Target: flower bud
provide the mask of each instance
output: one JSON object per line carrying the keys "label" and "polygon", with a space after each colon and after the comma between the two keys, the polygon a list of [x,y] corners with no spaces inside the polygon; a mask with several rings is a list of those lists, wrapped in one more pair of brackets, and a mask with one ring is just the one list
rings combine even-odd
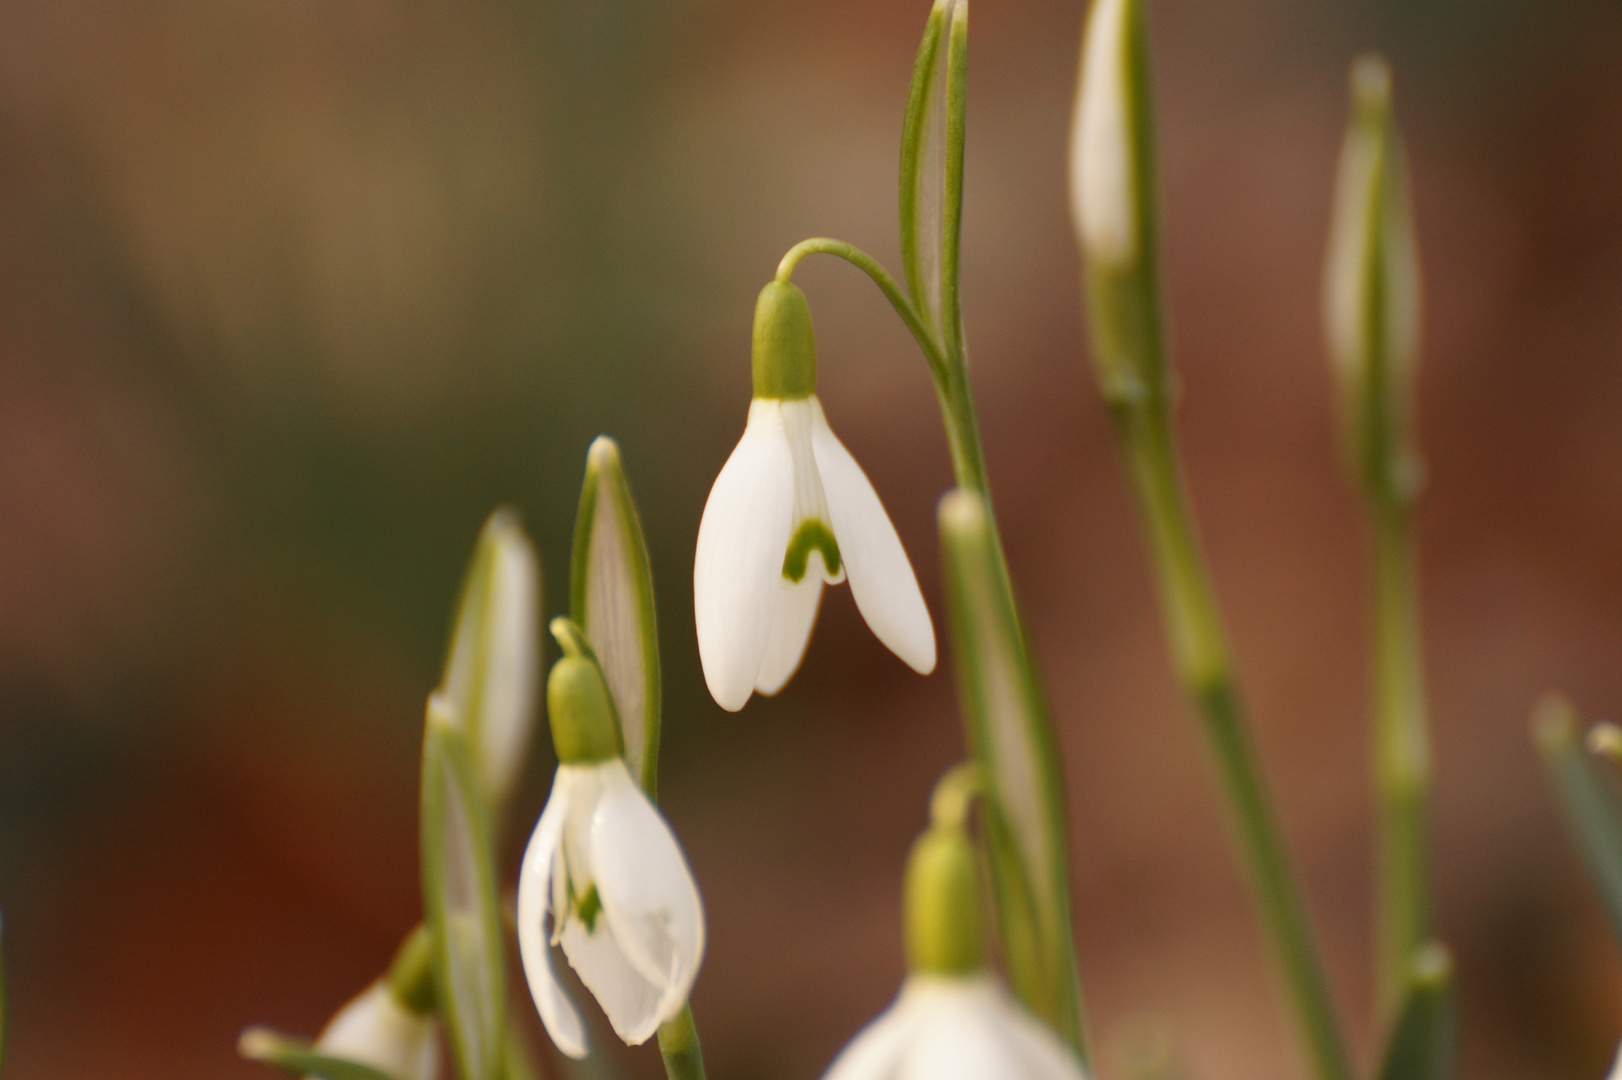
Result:
{"label": "flower bud", "polygon": [[1336,188],[1324,282],[1324,305],[1328,350],[1340,385],[1348,450],[1357,473],[1375,494],[1404,501],[1416,493],[1420,481],[1418,460],[1411,443],[1412,380],[1419,333],[1420,285],[1406,165],[1399,135],[1392,120],[1390,71],[1383,60],[1373,55],[1360,57],[1351,68],[1352,120],[1343,145]]}
{"label": "flower bud", "polygon": [[483,528],[464,581],[449,653],[439,691],[446,697],[455,716],[464,724],[473,762],[482,792],[495,806],[503,803],[522,772],[536,718],[537,675],[540,656],[539,626],[540,570],[533,548],[514,510],[504,507],[493,512]]}
{"label": "flower bud", "polygon": [[755,398],[794,400],[807,398],[815,393],[817,372],[815,341],[809,306],[803,293],[792,282],[773,280],[764,287],[758,297],[753,331],[752,358],[754,393]]}

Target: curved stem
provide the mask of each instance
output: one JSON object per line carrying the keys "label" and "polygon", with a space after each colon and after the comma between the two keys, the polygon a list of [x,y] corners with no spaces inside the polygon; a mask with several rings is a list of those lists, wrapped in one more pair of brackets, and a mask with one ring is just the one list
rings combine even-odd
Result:
{"label": "curved stem", "polygon": [[968,386],[966,354],[960,349],[949,352],[934,338],[905,292],[874,258],[849,243],[829,238],[810,238],[795,245],[781,258],[776,280],[788,282],[799,262],[809,254],[831,254],[861,269],[880,288],[921,348],[929,365],[942,411],[958,485],[990,497],[975,411]]}

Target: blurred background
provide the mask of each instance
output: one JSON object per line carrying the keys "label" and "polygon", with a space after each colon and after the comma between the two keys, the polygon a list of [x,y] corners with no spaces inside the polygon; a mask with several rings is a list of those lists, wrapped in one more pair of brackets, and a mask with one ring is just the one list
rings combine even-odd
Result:
{"label": "blurred background", "polygon": [[[843,589],[831,592],[803,669],[784,695],[726,715],[703,692],[690,614],[693,540],[707,489],[745,422],[751,305],[785,248],[811,234],[852,240],[896,268],[895,174],[901,115],[926,1],[436,0],[15,0],[0,6],[0,877],[17,1077],[268,1077],[233,1051],[250,1021],[309,1034],[378,972],[419,913],[415,805],[422,702],[436,680],[454,590],[481,520],[500,501],[518,505],[545,556],[548,612],[562,611],[571,523],[588,441],[602,431],[620,438],[655,560],[667,685],[663,796],[706,894],[712,943],[694,1001],[714,1077],[812,1077],[900,982],[899,872],[934,778],[963,754],[949,667],[921,680],[877,644]],[[1622,969],[1544,785],[1525,720],[1536,693],[1557,684],[1590,716],[1622,709],[1622,9],[1601,0],[1160,0],[1152,5],[1171,315],[1191,479],[1258,725],[1361,1064],[1372,1062],[1364,548],[1357,507],[1338,469],[1317,287],[1350,57],[1371,46],[1391,55],[1412,162],[1428,304],[1420,395],[1430,478],[1420,537],[1435,736],[1438,918],[1462,969],[1465,1077],[1599,1078],[1622,1027]],[[1063,174],[1082,2],[975,0],[963,301],[990,466],[1011,560],[1058,717],[1068,771],[1081,970],[1105,1058],[1149,1031],[1169,1032],[1187,1080],[1279,1080],[1304,1074],[1224,831],[1200,734],[1171,680],[1135,523],[1088,366]],[[812,259],[798,274],[818,317],[826,411],[885,499],[939,615],[934,506],[951,476],[925,364],[876,291],[849,266]],[[508,880],[554,765],[543,746],[508,831]],[[661,1075],[656,1052],[609,1047],[607,1064],[631,1080]]]}

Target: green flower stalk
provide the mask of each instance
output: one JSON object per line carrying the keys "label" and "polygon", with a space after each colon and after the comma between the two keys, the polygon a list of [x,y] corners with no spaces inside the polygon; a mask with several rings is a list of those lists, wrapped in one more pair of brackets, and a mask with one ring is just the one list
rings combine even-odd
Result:
{"label": "green flower stalk", "polygon": [[1326,268],[1324,302],[1328,347],[1339,390],[1348,469],[1363,496],[1373,545],[1374,601],[1374,778],[1378,819],[1377,924],[1379,988],[1382,1011],[1391,1017],[1401,1001],[1406,972],[1429,933],[1427,809],[1430,765],[1422,663],[1413,512],[1423,473],[1414,443],[1413,371],[1418,339],[1419,280],[1405,161],[1391,113],[1391,77],[1383,60],[1364,55],[1351,68],[1352,120],[1342,149]]}
{"label": "green flower stalk", "polygon": [[1212,584],[1197,537],[1171,422],[1171,383],[1165,354],[1157,264],[1156,177],[1146,35],[1142,0],[1095,0],[1087,21],[1072,142],[1071,191],[1078,236],[1085,261],[1094,362],[1146,532],[1175,671],[1200,714],[1220,774],[1233,825],[1307,1045],[1320,1080],[1349,1080],[1351,1070],[1306,908],[1249,729]]}

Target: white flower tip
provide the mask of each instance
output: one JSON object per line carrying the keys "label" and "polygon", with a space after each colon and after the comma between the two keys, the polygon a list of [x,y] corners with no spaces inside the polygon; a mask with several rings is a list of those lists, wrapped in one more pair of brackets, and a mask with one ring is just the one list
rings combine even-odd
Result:
{"label": "white flower tip", "polygon": [[1071,208],[1088,257],[1107,267],[1124,268],[1137,258],[1137,238],[1132,105],[1128,57],[1130,0],[1094,0],[1087,23],[1071,146]]}
{"label": "white flower tip", "polygon": [[1352,64],[1350,76],[1352,94],[1360,110],[1375,107],[1385,107],[1390,103],[1392,84],[1391,70],[1387,62],[1379,54],[1370,52],[1359,55]]}
{"label": "white flower tip", "polygon": [[620,455],[616,440],[607,435],[600,435],[591,444],[588,451],[588,468],[595,470],[601,470],[618,464]]}

